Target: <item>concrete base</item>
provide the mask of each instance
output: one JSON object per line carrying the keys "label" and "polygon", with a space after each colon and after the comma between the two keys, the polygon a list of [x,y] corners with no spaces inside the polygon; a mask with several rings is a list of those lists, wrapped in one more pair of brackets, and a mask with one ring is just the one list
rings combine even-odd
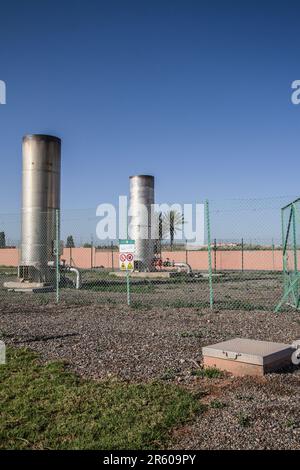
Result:
{"label": "concrete base", "polygon": [[[175,271],[174,272],[166,271],[159,271],[155,272],[130,272],[130,277],[133,278],[144,278],[159,279],[163,278],[166,279],[183,276],[187,276],[189,274]],[[123,278],[127,277],[126,276],[126,271],[118,271],[114,272],[110,272],[109,275],[118,277]]]}
{"label": "concrete base", "polygon": [[18,292],[33,293],[38,293],[53,292],[54,290],[54,286],[49,284],[32,282],[10,281],[12,282],[6,282],[2,285],[10,291]]}
{"label": "concrete base", "polygon": [[203,363],[205,368],[210,368],[214,367],[223,371],[227,371],[235,376],[262,376],[267,373],[282,369],[290,365],[292,360],[290,358],[283,360],[275,361],[271,366],[269,365],[262,366],[254,364],[250,364],[241,362],[235,362],[230,360],[218,359],[220,358],[204,357]]}
{"label": "concrete base", "polygon": [[[215,278],[222,277],[225,275],[222,273],[212,273],[212,277]],[[201,277],[206,278],[204,279],[208,279],[209,278],[209,274],[207,273],[201,273]]]}
{"label": "concrete base", "polygon": [[292,354],[294,350],[292,346],[281,343],[277,343],[262,341],[251,340],[242,338],[235,338],[235,339],[202,348],[204,367],[215,367],[221,370],[229,372],[236,376],[243,376],[247,375],[254,376],[261,376],[269,372],[273,372],[288,366],[291,364]]}

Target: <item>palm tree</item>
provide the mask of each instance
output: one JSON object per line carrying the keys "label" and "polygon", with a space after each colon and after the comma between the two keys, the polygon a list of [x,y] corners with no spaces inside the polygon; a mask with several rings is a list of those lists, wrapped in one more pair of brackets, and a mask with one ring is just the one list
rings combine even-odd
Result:
{"label": "palm tree", "polygon": [[160,240],[168,233],[170,237],[170,244],[171,250],[173,249],[174,239],[176,232],[181,229],[184,223],[184,217],[182,213],[174,210],[171,210],[166,213],[160,214],[159,221],[159,232]]}
{"label": "palm tree", "polygon": [[154,214],[154,225],[156,229],[156,237],[158,238],[155,238],[155,253],[160,255],[161,258],[161,244],[163,237],[163,216],[162,212],[157,213],[159,214]]}
{"label": "palm tree", "polygon": [[69,235],[67,238],[66,244],[66,248],[74,248],[75,246],[74,240],[72,235]]}
{"label": "palm tree", "polygon": [[6,246],[5,232],[0,232],[0,248],[5,248]]}

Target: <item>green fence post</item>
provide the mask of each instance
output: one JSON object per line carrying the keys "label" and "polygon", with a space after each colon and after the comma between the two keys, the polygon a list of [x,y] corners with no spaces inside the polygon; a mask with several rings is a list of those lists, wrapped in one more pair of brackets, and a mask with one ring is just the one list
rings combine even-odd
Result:
{"label": "green fence post", "polygon": [[126,273],[126,277],[127,291],[127,305],[130,306],[131,304],[130,287],[130,279],[129,272],[127,269]]}
{"label": "green fence post", "polygon": [[188,255],[187,244],[187,240],[185,240],[185,261],[187,265],[188,263]]}
{"label": "green fence post", "polygon": [[112,267],[112,271],[114,271],[114,253],[113,248],[114,250],[113,241],[111,241],[111,259]]}
{"label": "green fence post", "polygon": [[284,211],[285,210],[281,209],[281,223],[282,243],[282,260],[283,280],[283,295],[285,294],[286,290],[286,283],[287,285],[286,278],[286,264],[285,245],[285,236],[284,215]]}
{"label": "green fence post", "polygon": [[55,250],[55,254],[56,270],[55,268],[56,274],[56,302],[59,303],[60,297],[59,287],[60,279],[59,265],[60,257],[60,240],[59,232],[60,234],[59,219],[59,211],[60,210],[56,209],[55,214],[55,220],[56,234],[55,239],[56,237]]}
{"label": "green fence post", "polygon": [[297,254],[297,247],[296,228],[296,222],[295,211],[295,207],[293,203],[292,206],[292,213],[293,231],[293,240],[294,258],[294,269],[297,276],[298,271]]}
{"label": "green fence post", "polygon": [[243,273],[244,271],[244,240],[242,237],[241,242],[241,269]]}
{"label": "green fence post", "polygon": [[91,265],[91,271],[93,268],[93,249],[94,245],[93,241],[93,237],[91,235],[91,254],[90,258],[92,259],[90,259]]}
{"label": "green fence post", "polygon": [[207,199],[205,202],[205,210],[206,220],[207,234],[208,254],[208,261],[209,281],[209,294],[210,306],[211,310],[213,308],[214,298],[213,294],[212,273],[212,266],[211,247],[210,226],[209,207],[209,203]]}
{"label": "green fence post", "polygon": [[284,208],[282,208],[281,211],[281,224],[282,246],[282,261],[283,283],[283,292],[282,297],[278,304],[277,304],[275,309],[275,313],[277,313],[280,311],[282,304],[283,306],[284,301],[288,296],[289,291],[288,287],[287,274],[286,250],[286,239],[285,234],[284,213]]}
{"label": "green fence post", "polygon": [[294,258],[294,263],[295,279],[296,277],[297,281],[295,284],[295,307],[298,308],[299,306],[299,289],[298,274],[298,270],[297,249],[297,240],[296,219],[296,208],[294,202],[292,205],[293,231],[293,238]]}
{"label": "green fence post", "polygon": [[217,242],[215,238],[214,241],[214,271],[216,274],[217,270],[217,260],[216,256],[217,248]]}

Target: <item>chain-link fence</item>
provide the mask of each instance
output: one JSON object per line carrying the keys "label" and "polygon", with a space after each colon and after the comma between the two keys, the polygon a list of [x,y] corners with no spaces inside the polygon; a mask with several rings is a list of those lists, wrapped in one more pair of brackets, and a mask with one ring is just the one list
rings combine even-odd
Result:
{"label": "chain-link fence", "polygon": [[[190,242],[173,236],[180,226],[169,227],[169,232],[149,246],[151,265],[148,269],[136,269],[126,272],[121,269],[118,239],[98,240],[96,234],[97,217],[95,210],[75,210],[41,214],[34,231],[30,223],[24,233],[23,225],[22,246],[20,242],[20,216],[3,213],[0,217],[0,299],[5,305],[53,302],[85,304],[93,302],[114,304],[119,306],[130,304],[131,308],[144,309],[156,307],[169,308],[183,308],[228,310],[232,309],[247,310],[274,310],[284,293],[283,250],[280,209],[294,197],[290,196],[281,198],[211,201],[205,206],[204,244],[191,246]],[[281,310],[290,307],[283,301]],[[298,242],[295,248],[298,257]],[[45,229],[50,223],[51,230]]]}
{"label": "chain-link fence", "polygon": [[[280,207],[284,204],[285,198],[269,198],[265,199],[211,201],[210,206],[212,242],[211,246],[214,292],[214,307],[222,309],[264,310],[273,310],[282,293],[282,249],[280,211]],[[218,234],[222,232],[222,238]]]}

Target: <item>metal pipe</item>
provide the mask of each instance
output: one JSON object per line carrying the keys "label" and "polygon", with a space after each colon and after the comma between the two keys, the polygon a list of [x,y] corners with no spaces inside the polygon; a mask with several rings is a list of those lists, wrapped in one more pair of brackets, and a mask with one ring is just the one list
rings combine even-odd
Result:
{"label": "metal pipe", "polygon": [[68,269],[70,272],[74,272],[76,275],[76,280],[75,285],[76,289],[81,289],[82,285],[81,279],[81,275],[80,271],[76,268],[72,267],[68,267]]}
{"label": "metal pipe", "polygon": [[192,273],[192,269],[190,265],[188,263],[182,262],[176,262],[172,265],[175,267],[183,267],[187,269],[187,274],[191,274]]}
{"label": "metal pipe", "polygon": [[130,177],[130,203],[129,216],[130,220],[129,229],[129,234],[131,239],[135,240],[135,269],[139,271],[150,271],[154,270],[154,263],[153,265],[154,256],[155,240],[152,238],[151,227],[154,222],[153,210],[154,198],[154,177],[150,175],[137,175]]}
{"label": "metal pipe", "polygon": [[48,262],[56,260],[53,248],[56,237],[55,229],[56,225],[55,219],[56,211],[60,209],[60,184],[61,162],[61,140],[57,137],[46,135],[26,135],[23,139],[22,149],[23,153],[22,192],[22,218],[21,251],[19,270],[19,277],[28,280],[38,282],[54,282],[53,271],[48,267]]}

